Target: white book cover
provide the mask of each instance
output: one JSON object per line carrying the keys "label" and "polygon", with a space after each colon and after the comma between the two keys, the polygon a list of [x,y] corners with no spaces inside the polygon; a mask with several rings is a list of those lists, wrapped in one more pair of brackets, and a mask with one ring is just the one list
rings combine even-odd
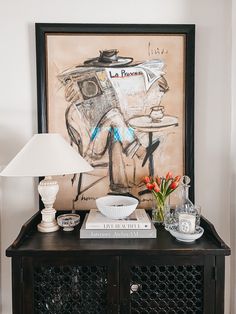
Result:
{"label": "white book cover", "polygon": [[126,239],[130,238],[134,239],[155,238],[157,237],[157,232],[155,227],[153,223],[151,223],[151,229],[105,229],[107,230],[101,229],[86,229],[86,223],[88,215],[89,214],[87,214],[81,227],[80,232],[80,238],[83,239]]}
{"label": "white book cover", "polygon": [[107,230],[118,229],[151,229],[151,223],[145,210],[143,209],[137,208],[131,215],[124,219],[112,219],[105,216],[98,210],[96,209],[91,209],[86,222],[86,229],[103,229]]}

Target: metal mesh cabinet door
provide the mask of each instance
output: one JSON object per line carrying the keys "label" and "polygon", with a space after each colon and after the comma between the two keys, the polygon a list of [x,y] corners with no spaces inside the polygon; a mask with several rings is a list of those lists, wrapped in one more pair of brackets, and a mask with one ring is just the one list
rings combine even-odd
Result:
{"label": "metal mesh cabinet door", "polygon": [[117,261],[115,257],[111,257],[103,258],[94,256],[94,258],[55,259],[38,259],[25,258],[23,265],[24,289],[24,297],[29,300],[23,303],[25,307],[23,313],[28,314],[97,314],[118,313],[118,272]]}
{"label": "metal mesh cabinet door", "polygon": [[214,313],[214,293],[215,289],[214,280],[212,276],[214,264],[214,258],[204,257],[179,257],[175,256],[157,257],[153,258],[149,256],[143,257],[136,256],[131,258],[122,258],[120,271],[121,293],[121,302],[122,314],[128,313],[135,314],[152,314],[156,313],[161,314],[202,314],[204,313],[209,314]]}

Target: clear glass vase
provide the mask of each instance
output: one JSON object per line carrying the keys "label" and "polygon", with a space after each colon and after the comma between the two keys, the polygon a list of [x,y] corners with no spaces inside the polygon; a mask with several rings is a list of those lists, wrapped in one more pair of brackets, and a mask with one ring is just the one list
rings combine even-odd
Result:
{"label": "clear glass vase", "polygon": [[161,199],[154,197],[153,195],[152,218],[153,223],[164,224],[165,206],[167,202],[167,199],[163,200],[159,200]]}
{"label": "clear glass vase", "polygon": [[168,230],[168,228],[174,224],[176,224],[176,210],[178,209],[178,205],[174,204],[165,204],[164,213],[164,225],[166,230]]}

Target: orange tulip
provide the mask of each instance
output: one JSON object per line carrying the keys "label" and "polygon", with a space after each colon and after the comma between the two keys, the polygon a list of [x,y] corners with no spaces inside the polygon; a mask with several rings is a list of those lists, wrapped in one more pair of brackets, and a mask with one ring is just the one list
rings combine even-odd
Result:
{"label": "orange tulip", "polygon": [[155,188],[154,186],[154,190],[156,193],[160,192],[160,187],[159,189],[158,184]]}
{"label": "orange tulip", "polygon": [[174,181],[170,184],[170,189],[174,190],[175,189],[178,187],[179,183],[180,182]]}
{"label": "orange tulip", "polygon": [[179,175],[175,177],[174,180],[175,182],[179,182],[181,178],[181,176]]}
{"label": "orange tulip", "polygon": [[153,190],[154,186],[152,183],[147,183],[146,186],[148,190]]}
{"label": "orange tulip", "polygon": [[162,178],[158,177],[156,179],[157,184],[160,186],[161,184],[161,179]]}
{"label": "orange tulip", "polygon": [[157,181],[156,183],[155,181],[152,183],[154,188],[158,187]]}
{"label": "orange tulip", "polygon": [[172,178],[173,177],[172,172],[168,172],[166,175],[166,180],[168,180]]}
{"label": "orange tulip", "polygon": [[143,182],[146,184],[151,182],[149,181],[151,181],[149,176],[145,176],[143,179]]}

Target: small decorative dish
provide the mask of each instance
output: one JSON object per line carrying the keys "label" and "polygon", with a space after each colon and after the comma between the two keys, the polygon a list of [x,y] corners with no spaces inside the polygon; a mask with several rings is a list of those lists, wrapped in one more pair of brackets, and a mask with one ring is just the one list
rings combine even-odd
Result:
{"label": "small decorative dish", "polygon": [[62,214],[64,215],[59,215],[57,218],[57,222],[60,227],[63,227],[63,230],[66,231],[73,231],[74,227],[79,224],[80,220],[80,216],[76,214]]}
{"label": "small decorative dish", "polygon": [[110,195],[96,199],[96,205],[99,210],[103,215],[112,219],[122,219],[127,217],[134,212],[138,204],[138,200],[135,198],[127,196],[115,195]]}
{"label": "small decorative dish", "polygon": [[168,226],[167,230],[171,233],[171,235],[175,237],[178,241],[191,243],[198,239],[203,235],[204,231],[204,230],[202,227],[198,226],[197,225],[194,233],[183,233],[179,232],[178,228],[178,224],[174,224],[169,226]]}

